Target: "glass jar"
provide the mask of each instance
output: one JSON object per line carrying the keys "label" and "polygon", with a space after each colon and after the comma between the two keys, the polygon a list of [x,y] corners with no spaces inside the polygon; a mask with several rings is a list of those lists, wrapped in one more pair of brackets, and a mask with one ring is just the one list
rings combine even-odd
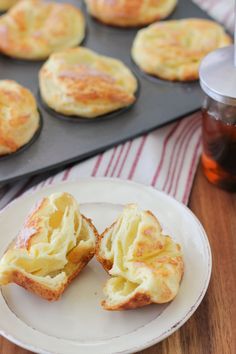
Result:
{"label": "glass jar", "polygon": [[205,94],[205,98],[202,109],[202,131],[203,141],[202,164],[205,174],[209,181],[225,189],[232,191],[236,191],[236,54],[234,46],[231,46],[219,49],[207,55],[201,63],[199,73],[201,86]]}
{"label": "glass jar", "polygon": [[206,96],[202,110],[202,126],[203,150],[201,159],[204,173],[208,180],[212,183],[227,190],[236,191],[236,106],[226,104],[219,102],[208,96]]}

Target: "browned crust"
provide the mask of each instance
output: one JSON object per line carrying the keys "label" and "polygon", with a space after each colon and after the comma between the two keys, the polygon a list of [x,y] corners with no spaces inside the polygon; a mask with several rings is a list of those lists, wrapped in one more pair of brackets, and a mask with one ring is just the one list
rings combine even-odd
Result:
{"label": "browned crust", "polygon": [[102,301],[102,303],[101,304],[104,309],[110,311],[129,310],[141,307],[148,305],[152,303],[151,298],[148,294],[144,293],[137,292],[135,295],[126,302],[125,302],[112,306],[107,303],[106,300]]}
{"label": "browned crust", "polygon": [[160,225],[160,223],[156,216],[150,211],[148,210],[144,211],[156,220],[155,221],[159,224],[157,225]]}
{"label": "browned crust", "polygon": [[31,242],[34,237],[38,235],[41,230],[39,226],[38,225],[40,218],[38,214],[43,208],[47,206],[47,198],[45,197],[40,200],[34,207],[34,208],[27,217],[22,229],[20,231],[16,239],[16,245],[14,245],[18,248],[24,248],[28,250],[29,250],[31,246]]}
{"label": "browned crust", "polygon": [[61,295],[73,280],[81,271],[87,264],[93,256],[90,252],[89,256],[79,263],[77,268],[74,273],[70,275],[66,283],[56,290],[52,290],[52,289],[35,281],[29,277],[19,271],[14,271],[12,277],[12,282],[13,282],[31,292],[41,297],[46,300],[51,301],[55,301],[59,299]]}
{"label": "browned crust", "polygon": [[91,16],[95,18],[100,22],[106,25],[117,27],[121,27],[125,28],[145,26],[153,22],[160,20],[169,16],[173,12],[176,5],[169,11],[164,15],[157,13],[155,16],[154,14],[144,17],[142,15],[142,9],[144,1],[139,0],[113,1],[105,1],[101,2],[98,0],[87,0],[86,2]]}
{"label": "browned crust", "polygon": [[193,82],[199,79],[199,75],[198,72],[187,72],[186,70],[186,72],[180,80],[179,78],[172,76],[174,77],[170,77],[166,78],[165,75],[158,74],[156,73],[150,72],[147,70],[142,70],[145,72],[150,75],[154,76],[163,80],[167,80],[171,82]]}
{"label": "browned crust", "polygon": [[99,239],[99,234],[96,228],[93,223],[92,219],[85,217],[82,213],[81,215],[84,221],[85,220],[86,220],[93,232],[95,237],[95,242],[96,244],[98,237]]}
{"label": "browned crust", "polygon": [[68,96],[72,97],[75,102],[82,102],[86,104],[92,100],[100,100],[117,103],[122,103],[126,105],[132,104],[135,100],[135,96],[131,93],[125,91],[117,85],[111,78],[104,75],[102,73],[96,76],[92,76],[87,68],[84,68],[81,72],[82,75],[84,71],[84,77],[87,79],[80,80],[75,76],[74,78],[65,74],[59,77],[59,81],[68,88]]}
{"label": "browned crust", "polygon": [[0,157],[14,152],[24,145],[31,139],[38,127],[38,116],[35,99],[30,91],[12,80],[0,80],[1,82],[0,92],[1,100],[1,108],[7,107],[7,115],[4,111],[6,110],[1,111],[0,128]]}
{"label": "browned crust", "polygon": [[[12,274],[12,282],[13,282],[31,292],[49,301],[55,301],[59,299],[62,294],[69,285],[73,280],[81,271],[93,257],[95,253],[95,249],[90,249],[87,255],[78,263],[76,268],[74,272],[68,276],[67,282],[58,288],[59,289],[54,290],[32,279],[26,275],[19,271],[14,271]],[[98,238],[98,233],[96,229],[91,220],[82,215],[83,220],[86,220],[93,232],[95,237]]]}
{"label": "browned crust", "polygon": [[[30,2],[31,7],[37,7],[39,15],[36,19],[38,22],[41,14],[41,17],[47,8],[47,15],[42,22],[43,27],[48,27],[47,36],[45,32],[37,31],[37,26],[32,34],[30,31],[30,25],[27,19],[30,13],[28,9],[26,10],[24,6],[16,3],[7,13],[2,16],[2,20],[0,24],[1,31],[0,32],[0,51],[9,56],[29,60],[46,59],[50,54],[47,49],[46,51],[41,43],[49,44],[52,37],[64,39],[65,35],[68,37],[67,31],[68,19],[67,21],[67,25],[63,24],[63,20],[67,19],[67,14],[69,10],[73,16],[78,16],[77,21],[82,18],[83,22],[82,14],[80,10],[71,4],[62,3],[60,4],[49,2],[36,0]],[[61,27],[54,26],[55,30],[52,30],[52,26],[48,26],[49,18],[51,23],[60,21],[62,23]],[[35,43],[37,43],[39,48],[43,47],[41,53],[35,53]],[[34,41],[30,40],[34,36]],[[52,47],[49,52],[53,52]]]}

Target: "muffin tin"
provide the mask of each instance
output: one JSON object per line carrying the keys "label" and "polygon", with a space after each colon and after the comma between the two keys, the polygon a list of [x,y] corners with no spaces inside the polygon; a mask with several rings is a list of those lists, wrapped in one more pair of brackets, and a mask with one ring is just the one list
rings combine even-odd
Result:
{"label": "muffin tin", "polygon": [[[174,83],[160,80],[142,73],[131,60],[130,51],[137,29],[121,29],[104,25],[91,18],[86,12],[83,2],[78,0],[67,1],[80,8],[86,16],[87,28],[86,40],[83,45],[105,55],[120,59],[134,72],[139,81],[139,91],[137,101],[133,106],[128,109],[120,111],[105,117],[92,120],[82,119],[60,119],[42,104],[39,96],[38,81],[38,72],[44,62],[21,61],[9,58],[5,56],[0,56],[0,79],[13,79],[30,89],[34,94],[38,102],[38,106],[43,118],[43,126],[40,134],[34,142],[20,152],[5,158],[0,159],[0,184],[18,179],[22,177],[45,171],[87,158],[126,140],[140,135],[198,110],[202,101],[202,93],[198,82],[186,83]],[[209,18],[207,14],[189,0],[179,0],[179,4],[170,18],[176,19],[194,17]]]}

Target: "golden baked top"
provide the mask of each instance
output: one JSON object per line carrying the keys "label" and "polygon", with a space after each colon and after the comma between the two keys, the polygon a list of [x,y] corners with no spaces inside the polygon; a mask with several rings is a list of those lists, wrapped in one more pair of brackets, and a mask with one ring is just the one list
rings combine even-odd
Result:
{"label": "golden baked top", "polygon": [[2,155],[9,154],[17,150],[28,142],[33,136],[39,127],[39,115],[35,98],[30,91],[14,81],[8,80],[0,80],[0,156]]}
{"label": "golden baked top", "polygon": [[4,11],[7,10],[17,2],[19,0],[0,0],[0,11]]}
{"label": "golden baked top", "polygon": [[46,62],[41,69],[39,76],[41,96],[45,103],[56,111],[66,115],[71,115],[89,118],[93,118],[132,104],[135,100],[135,92],[137,88],[137,81],[130,71],[121,61],[100,55],[88,49],[82,47],[78,47],[53,54]]}
{"label": "golden baked top", "polygon": [[65,4],[36,0],[22,0],[10,9],[7,13],[0,17],[0,51],[9,56],[24,59],[29,59],[33,60],[46,58],[53,52],[67,48],[73,47],[81,43],[85,34],[85,23],[84,18],[80,10],[69,4]]}
{"label": "golden baked top", "polygon": [[173,10],[177,4],[177,0],[85,0],[89,13],[104,23],[109,25],[122,26],[120,27],[139,26],[149,24],[157,20],[163,19],[167,17]]}
{"label": "golden baked top", "polygon": [[107,282],[105,286],[104,291],[106,297],[102,304],[105,309],[110,310],[116,310],[129,309],[139,307],[152,303],[164,303],[172,300],[177,294],[183,274],[183,258],[180,245],[174,242],[170,236],[163,235],[161,227],[156,217],[149,211],[142,211],[135,205],[128,205],[115,223],[98,238],[96,254],[99,261],[112,277]]}
{"label": "golden baked top", "polygon": [[133,44],[132,51],[132,56],[134,60],[141,69],[146,72],[164,79],[171,80],[187,81],[199,79],[198,73],[199,65],[204,56],[210,52],[218,48],[229,45],[231,41],[230,37],[226,34],[222,26],[210,20],[198,19],[193,19],[174,20],[156,23],[138,32]]}
{"label": "golden baked top", "polygon": [[96,231],[90,221],[80,214],[78,205],[75,199],[69,193],[54,193],[40,201],[32,212],[28,216],[22,229],[18,235],[15,241],[6,252],[0,261],[0,285],[4,285],[9,283],[14,282],[28,289],[49,300],[56,300],[60,295],[68,284],[88,262],[94,254],[95,250],[95,243]]}

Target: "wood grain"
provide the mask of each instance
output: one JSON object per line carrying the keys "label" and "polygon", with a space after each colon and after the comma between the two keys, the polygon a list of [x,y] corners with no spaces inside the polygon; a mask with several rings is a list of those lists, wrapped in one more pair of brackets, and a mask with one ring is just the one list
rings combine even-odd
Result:
{"label": "wood grain", "polygon": [[[181,329],[162,342],[150,348],[140,352],[140,354],[236,354],[236,194],[230,194],[218,189],[207,182],[202,173],[201,167],[199,166],[190,200],[190,207],[200,220],[205,228],[208,235],[212,250],[213,260],[213,270],[210,285],[206,295],[203,301],[195,313]],[[30,354],[30,352],[20,348],[6,340],[0,337],[0,354]]]}

